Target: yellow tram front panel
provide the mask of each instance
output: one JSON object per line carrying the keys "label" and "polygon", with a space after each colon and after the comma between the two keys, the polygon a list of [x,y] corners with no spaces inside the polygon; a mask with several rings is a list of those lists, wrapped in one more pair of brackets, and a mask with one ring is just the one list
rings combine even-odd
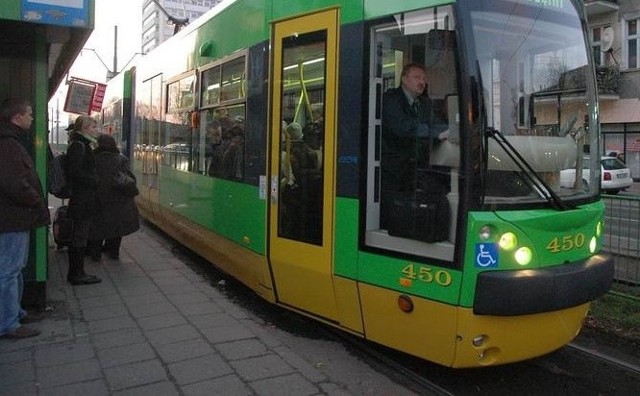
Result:
{"label": "yellow tram front panel", "polygon": [[573,340],[579,332],[589,309],[589,303],[578,306],[557,311],[535,314],[506,317],[498,316],[482,316],[474,315],[472,309],[459,308],[457,336],[457,351],[452,367],[472,367],[497,365],[520,361],[543,355],[558,349]]}
{"label": "yellow tram front panel", "polygon": [[524,360],[549,353],[560,348],[574,339],[579,332],[588,311],[589,304],[552,312],[507,317],[474,315],[472,309],[458,307],[414,296],[408,296],[413,304],[413,311],[406,313],[399,308],[398,301],[403,294],[398,292],[366,284],[359,284],[366,339],[447,366],[458,368],[499,365]]}
{"label": "yellow tram front panel", "polygon": [[361,283],[359,286],[365,332],[367,339],[416,356],[422,357],[443,365],[451,366],[455,358],[456,336],[457,307],[442,303],[413,296],[409,297],[413,303],[413,311],[408,313],[403,312],[398,305],[398,298],[404,294],[396,291]]}

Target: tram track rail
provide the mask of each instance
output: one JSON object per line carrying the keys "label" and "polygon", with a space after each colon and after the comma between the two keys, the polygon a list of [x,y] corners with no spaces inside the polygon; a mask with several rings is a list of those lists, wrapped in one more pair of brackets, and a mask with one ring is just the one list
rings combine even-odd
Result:
{"label": "tram track rail", "polygon": [[592,358],[609,364],[623,369],[636,374],[640,374],[640,366],[625,361],[612,356],[605,353],[600,352],[594,349],[581,346],[575,343],[569,343],[566,347],[572,350],[577,351]]}
{"label": "tram track rail", "polygon": [[445,389],[395,360],[378,351],[366,340],[337,329],[327,326],[323,326],[322,330],[327,336],[347,345],[369,359],[369,363],[375,362],[382,369],[393,373],[393,376],[401,378],[402,385],[421,395],[452,396],[455,394]]}
{"label": "tram track rail", "polygon": [[[463,389],[472,393],[481,392],[483,388],[487,387],[486,383],[476,380],[479,371],[462,370],[457,372],[458,384],[455,391],[446,389],[422,375],[418,371],[411,369],[411,362],[407,365],[404,357],[390,356],[378,350],[369,341],[333,328],[323,326],[322,331],[329,337],[334,339],[362,356],[377,369],[386,373],[390,378],[394,378],[397,382],[420,395],[452,395],[457,394],[457,390]],[[618,372],[626,372],[634,376],[640,375],[640,366],[603,352],[574,343],[566,345],[566,350],[572,354],[580,354],[586,359],[599,362],[600,365],[608,366]],[[573,366],[562,368],[554,363],[544,363],[536,359],[528,361],[533,367],[537,367],[545,372],[560,373],[560,377],[580,378],[579,374],[572,373]],[[447,370],[441,372],[437,370],[428,369],[427,372],[436,375],[444,373],[446,378],[441,383],[449,383],[455,374]],[[496,373],[511,372],[511,368],[507,365],[497,367],[498,371],[488,371],[495,375]],[[542,357],[544,362],[548,357]],[[391,354],[398,353],[394,350]],[[506,385],[507,388],[514,385]],[[518,383],[518,379],[513,383]]]}

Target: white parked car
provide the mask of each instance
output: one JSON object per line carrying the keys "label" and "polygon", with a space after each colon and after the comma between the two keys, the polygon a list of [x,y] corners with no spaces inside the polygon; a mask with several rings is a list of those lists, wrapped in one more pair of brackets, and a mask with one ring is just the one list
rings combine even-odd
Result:
{"label": "white parked car", "polygon": [[[601,190],[608,194],[616,194],[620,191],[630,187],[633,183],[630,170],[622,161],[615,157],[606,156],[601,158]],[[569,168],[561,171],[560,178],[560,186],[566,188],[573,188],[576,176],[576,169]],[[582,184],[588,185],[590,170],[590,161],[589,157],[584,157],[582,175]]]}

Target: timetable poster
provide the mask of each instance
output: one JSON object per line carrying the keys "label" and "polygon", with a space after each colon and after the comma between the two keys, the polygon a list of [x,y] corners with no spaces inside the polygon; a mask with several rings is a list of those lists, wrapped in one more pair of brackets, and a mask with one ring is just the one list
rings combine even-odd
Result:
{"label": "timetable poster", "polygon": [[89,84],[78,81],[70,81],[67,95],[64,106],[64,111],[70,113],[89,115],[91,112],[94,99],[94,95],[96,88],[96,84]]}

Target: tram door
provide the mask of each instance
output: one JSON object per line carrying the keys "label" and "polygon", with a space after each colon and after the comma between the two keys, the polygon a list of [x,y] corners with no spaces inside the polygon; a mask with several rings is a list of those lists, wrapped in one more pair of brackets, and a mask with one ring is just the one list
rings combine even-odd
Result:
{"label": "tram door", "polygon": [[335,187],[334,169],[336,81],[338,10],[328,10],[323,12],[275,23],[272,35],[273,65],[271,83],[272,96],[270,181],[270,260],[278,301],[331,320],[337,317],[333,285],[333,222]]}

